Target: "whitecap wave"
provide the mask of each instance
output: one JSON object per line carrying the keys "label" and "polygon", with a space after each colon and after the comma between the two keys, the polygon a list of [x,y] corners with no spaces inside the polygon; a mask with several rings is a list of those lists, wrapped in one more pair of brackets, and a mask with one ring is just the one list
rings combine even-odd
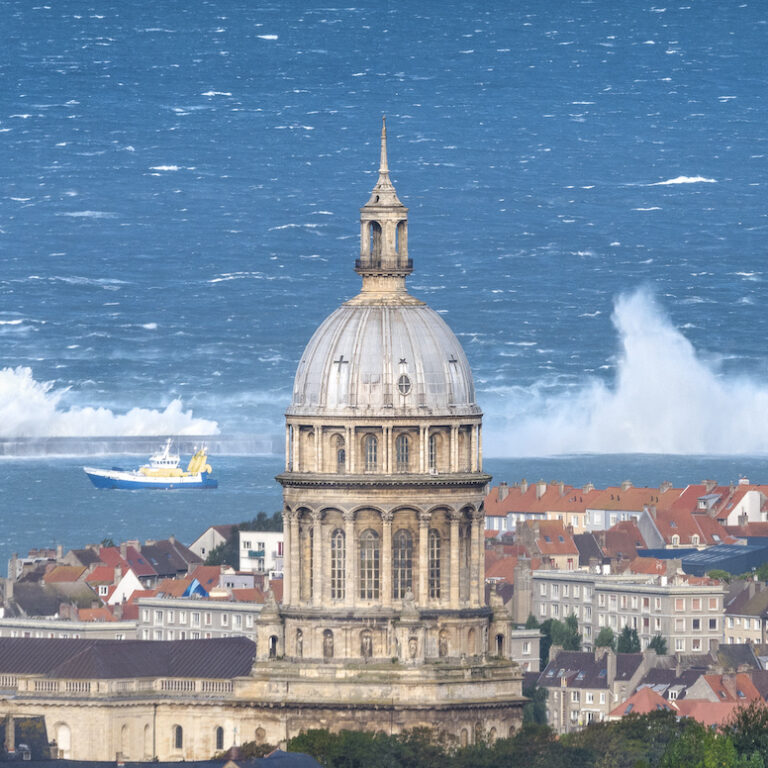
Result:
{"label": "whitecap wave", "polygon": [[211,435],[220,433],[217,422],[194,417],[190,410],[184,411],[182,401],[178,399],[173,400],[163,410],[134,407],[122,414],[103,407],[64,407],[62,402],[69,389],[54,389],[54,383],[35,381],[31,368],[21,367],[0,369],[0,438],[72,437],[182,435]]}
{"label": "whitecap wave", "polygon": [[483,393],[486,415],[486,454],[494,456],[540,456],[579,453],[639,453],[733,455],[768,453],[768,385],[753,378],[722,375],[715,364],[704,360],[678,328],[674,327],[648,291],[640,290],[617,298],[612,320],[620,338],[621,351],[612,383],[591,377],[565,393],[558,387],[557,394],[543,381],[530,388],[508,387]]}
{"label": "whitecap wave", "polygon": [[703,183],[717,183],[716,179],[709,178],[701,176],[695,176],[691,177],[687,176],[679,176],[674,178],[649,184],[648,186],[660,186],[684,184]]}

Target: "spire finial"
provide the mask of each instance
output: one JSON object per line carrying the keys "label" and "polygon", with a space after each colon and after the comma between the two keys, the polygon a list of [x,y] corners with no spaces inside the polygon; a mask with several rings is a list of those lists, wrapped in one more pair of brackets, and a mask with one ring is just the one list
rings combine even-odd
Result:
{"label": "spire finial", "polygon": [[388,173],[387,152],[386,123],[386,116],[382,115],[381,149],[379,173]]}

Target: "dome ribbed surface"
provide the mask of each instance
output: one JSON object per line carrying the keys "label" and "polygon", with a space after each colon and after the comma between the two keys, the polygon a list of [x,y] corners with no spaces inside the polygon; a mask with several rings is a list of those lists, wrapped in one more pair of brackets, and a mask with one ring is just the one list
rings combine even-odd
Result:
{"label": "dome ribbed surface", "polygon": [[308,343],[297,370],[292,402],[287,415],[332,415],[365,417],[398,416],[479,414],[470,367],[459,341],[439,315],[427,306],[409,296],[402,304],[394,302],[360,304],[353,301],[341,306],[322,323]]}

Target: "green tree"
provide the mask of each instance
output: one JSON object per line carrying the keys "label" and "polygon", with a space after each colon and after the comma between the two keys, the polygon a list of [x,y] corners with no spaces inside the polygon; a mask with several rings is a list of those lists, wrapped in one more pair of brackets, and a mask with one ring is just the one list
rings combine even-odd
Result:
{"label": "green tree", "polygon": [[523,724],[529,723],[545,725],[547,724],[546,702],[548,693],[546,688],[535,685],[528,687],[524,687],[522,692],[529,700],[523,707]]}
{"label": "green tree", "polygon": [[578,651],[581,647],[581,636],[578,631],[578,619],[572,614],[563,622],[556,619],[550,619],[542,623],[540,629],[542,636],[540,643],[540,656],[542,669],[548,664],[550,646],[555,645],[560,646],[563,650]]}
{"label": "green tree", "polygon": [[625,626],[619,636],[617,641],[616,648],[617,652],[622,653],[639,653],[641,649],[640,641],[636,629]]}
{"label": "green tree", "polygon": [[758,752],[740,755],[729,734],[715,732],[694,720],[689,719],[686,723],[683,731],[677,739],[671,741],[659,764],[659,768],[718,768],[762,768],[764,764]]}
{"label": "green tree", "polygon": [[761,700],[751,701],[747,706],[738,708],[723,728],[723,732],[731,738],[738,752],[743,755],[759,754],[765,763],[768,764],[768,704]]}
{"label": "green tree", "polygon": [[535,616],[531,613],[525,623],[525,628],[528,629],[538,628],[541,626]]}
{"label": "green tree", "polygon": [[665,638],[661,634],[657,634],[649,641],[648,648],[653,650],[659,655],[667,655],[667,646]]}
{"label": "green tree", "polygon": [[722,581],[728,583],[732,580],[733,576],[727,571],[720,569],[713,569],[706,574],[710,578]]}
{"label": "green tree", "polygon": [[602,627],[595,640],[596,647],[609,647],[615,650],[615,641],[616,639],[613,630],[609,627]]}

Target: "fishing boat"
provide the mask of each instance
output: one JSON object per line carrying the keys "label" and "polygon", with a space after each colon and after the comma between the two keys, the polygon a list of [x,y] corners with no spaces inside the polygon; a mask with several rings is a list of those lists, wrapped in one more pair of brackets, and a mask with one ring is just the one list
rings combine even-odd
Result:
{"label": "fishing boat", "polygon": [[116,467],[105,469],[84,467],[85,473],[96,488],[119,489],[161,489],[166,490],[183,489],[216,488],[218,484],[217,480],[211,477],[212,468],[207,462],[207,449],[205,445],[195,452],[189,462],[186,470],[181,469],[179,453],[172,450],[172,439],[169,438],[161,450],[149,457],[149,463],[141,466],[137,469],[124,469]]}

